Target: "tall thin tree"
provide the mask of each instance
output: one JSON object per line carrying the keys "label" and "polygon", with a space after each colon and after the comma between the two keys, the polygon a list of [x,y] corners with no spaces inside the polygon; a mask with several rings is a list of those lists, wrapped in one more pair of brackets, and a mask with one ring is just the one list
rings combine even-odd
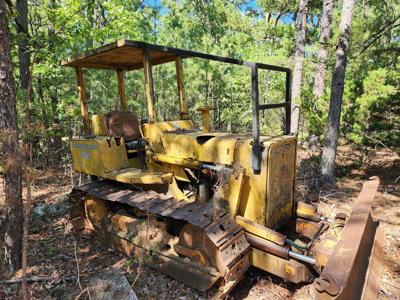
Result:
{"label": "tall thin tree", "polygon": [[[50,127],[53,127],[53,136],[51,137],[52,143],[52,155],[54,160],[58,162],[61,158],[61,154],[62,142],[60,134],[60,120],[58,116],[58,106],[59,102],[58,95],[58,87],[59,86],[55,85],[50,88],[51,112],[52,118],[48,121],[51,123],[47,125]],[[48,38],[49,36],[48,48],[49,52],[54,53],[55,51],[55,46],[57,39],[54,22],[55,24],[54,15],[50,20],[48,27]],[[49,0],[49,8],[54,11],[57,7],[56,0]],[[93,19],[93,15],[88,14],[89,21]],[[54,82],[56,82],[56,78],[54,78]],[[87,6],[90,7],[90,5]]]}
{"label": "tall thin tree", "polygon": [[297,134],[298,130],[299,122],[299,110],[298,106],[300,105],[301,88],[303,75],[303,67],[305,51],[306,37],[306,30],[308,7],[308,0],[300,0],[299,4],[299,8],[298,12],[296,25],[297,29],[295,44],[295,50],[294,65],[292,87],[292,95],[291,118],[291,132]]}
{"label": "tall thin tree", "polygon": [[319,39],[320,47],[317,58],[317,64],[315,72],[314,81],[313,93],[316,98],[321,98],[324,92],[325,86],[326,69],[326,65],[328,57],[329,42],[332,32],[331,28],[332,22],[332,16],[334,0],[323,0],[323,11],[322,13],[320,35]]}
{"label": "tall thin tree", "polygon": [[0,132],[1,152],[4,156],[4,185],[5,201],[3,209],[2,218],[0,218],[0,233],[1,255],[0,265],[4,264],[11,269],[21,269],[22,233],[23,214],[22,207],[21,185],[22,175],[20,153],[18,142],[17,109],[16,108],[16,96],[11,56],[10,39],[5,1],[0,1]]}
{"label": "tall thin tree", "polygon": [[30,73],[29,75],[30,65],[30,55],[28,29],[28,5],[27,0],[17,0],[16,3],[17,14],[16,21],[16,27],[18,35],[17,38],[18,49],[19,71],[19,85],[20,87],[25,93],[28,88]]}
{"label": "tall thin tree", "polygon": [[340,122],[340,118],[344,88],[345,75],[348,51],[351,34],[351,27],[354,8],[355,0],[343,0],[340,24],[340,34],[336,49],[335,60],[335,64],[333,72],[329,112],[329,117],[327,129],[325,146],[322,154],[321,171],[324,183],[327,184],[332,184],[334,180],[334,174],[336,154]]}

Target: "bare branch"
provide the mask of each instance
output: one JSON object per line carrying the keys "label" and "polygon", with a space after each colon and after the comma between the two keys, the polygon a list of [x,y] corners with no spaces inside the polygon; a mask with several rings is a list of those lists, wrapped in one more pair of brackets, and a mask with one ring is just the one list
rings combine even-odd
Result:
{"label": "bare branch", "polygon": [[360,52],[359,54],[361,54],[363,53],[372,45],[386,33],[391,30],[399,26],[400,26],[400,23],[395,24],[398,19],[399,21],[400,17],[400,16],[391,21],[392,22],[387,22],[383,27],[378,30],[378,32],[372,35],[372,39],[371,39],[365,44],[364,44],[363,48]]}

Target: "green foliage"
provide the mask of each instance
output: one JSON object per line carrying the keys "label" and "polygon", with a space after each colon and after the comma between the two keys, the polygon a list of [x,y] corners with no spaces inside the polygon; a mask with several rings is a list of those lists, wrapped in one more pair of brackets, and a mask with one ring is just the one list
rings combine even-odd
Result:
{"label": "green foliage", "polygon": [[[33,98],[31,102],[31,121],[34,125],[38,152],[33,155],[47,157],[54,153],[52,145],[63,136],[79,135],[81,131],[81,118],[74,69],[60,66],[60,60],[122,38],[145,41],[242,59],[292,67],[293,61],[296,12],[298,8],[297,1],[270,0],[248,1],[233,0],[197,1],[85,0],[40,0],[29,1],[30,35],[29,45],[35,62],[33,70]],[[353,24],[349,58],[345,84],[341,127],[343,135],[351,141],[368,145],[375,144],[378,139],[388,145],[399,145],[399,47],[399,16],[400,6],[397,1],[370,1],[357,2]],[[184,60],[186,94],[190,113],[195,122],[200,122],[200,116],[196,109],[205,104],[213,106],[212,121],[214,128],[239,132],[251,130],[252,113],[251,109],[250,76],[249,69],[195,59]],[[323,137],[329,105],[330,85],[340,15],[340,1],[336,1],[334,10],[333,29],[327,70],[326,93],[321,99],[314,99],[312,91],[316,55],[319,48],[319,22],[321,15],[322,0],[310,1],[307,34],[307,41],[301,107],[301,124],[300,136],[306,138],[310,133]],[[104,112],[117,109],[118,98],[116,74],[110,71],[85,70],[85,74],[90,113]],[[177,118],[178,99],[174,63],[154,67],[155,92],[157,99],[156,109],[161,120]],[[142,119],[147,118],[142,70],[126,73],[126,90],[129,109],[137,112]],[[275,72],[260,72],[260,103],[275,103],[284,100],[284,78]],[[261,115],[262,131],[266,133],[278,133],[282,131],[283,111],[275,110]],[[11,22],[10,29],[16,43],[15,23]],[[19,108],[22,112],[24,98],[19,94]],[[14,46],[13,59],[17,66],[19,60]],[[19,71],[15,68],[17,79]]]}
{"label": "green foliage", "polygon": [[365,144],[375,144],[379,141],[389,145],[399,145],[400,141],[400,110],[399,108],[400,102],[399,98],[400,94],[399,86],[400,80],[400,74],[397,69],[391,70],[380,68],[368,72],[363,82],[363,93],[356,100],[355,118],[353,131],[350,136],[355,142]]}

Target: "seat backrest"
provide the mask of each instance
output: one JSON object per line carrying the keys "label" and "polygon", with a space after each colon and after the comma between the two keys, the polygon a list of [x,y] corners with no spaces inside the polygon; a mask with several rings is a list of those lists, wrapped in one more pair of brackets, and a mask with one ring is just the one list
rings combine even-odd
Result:
{"label": "seat backrest", "polygon": [[139,139],[141,137],[140,130],[140,125],[139,120],[136,114],[132,112],[114,111],[116,112],[110,112],[105,115],[106,119],[107,126],[109,131],[109,134],[113,136],[122,136],[126,142],[127,142]]}

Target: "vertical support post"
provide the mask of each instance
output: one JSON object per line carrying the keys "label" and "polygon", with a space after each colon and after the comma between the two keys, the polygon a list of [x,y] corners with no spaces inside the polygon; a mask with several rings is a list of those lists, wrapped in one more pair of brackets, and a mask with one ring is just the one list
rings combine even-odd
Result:
{"label": "vertical support post", "polygon": [[253,144],[258,144],[259,142],[259,136],[260,132],[259,125],[259,99],[258,78],[258,67],[254,64],[251,68],[251,85],[252,89],[251,93],[252,99],[252,104],[253,120],[252,124],[253,134]]}
{"label": "vertical support post", "polygon": [[213,109],[212,108],[208,106],[206,106],[196,109],[201,112],[202,116],[203,126],[203,132],[210,132],[210,126],[209,111]]}
{"label": "vertical support post", "polygon": [[118,88],[119,97],[120,103],[120,110],[122,111],[126,111],[127,109],[127,102],[125,90],[124,73],[122,70],[117,70]]}
{"label": "vertical support post", "polygon": [[177,57],[175,61],[177,79],[177,83],[179,98],[179,106],[181,119],[188,119],[188,114],[185,97],[184,81],[183,66],[183,62],[182,57]]}
{"label": "vertical support post", "polygon": [[285,111],[286,116],[285,117],[285,134],[287,134],[287,135],[291,133],[291,72],[289,71],[287,72],[286,73],[286,89],[285,100],[286,104]]}
{"label": "vertical support post", "polygon": [[251,75],[252,97],[252,107],[253,117],[252,128],[253,132],[252,159],[252,168],[254,173],[258,174],[261,170],[261,163],[263,146],[260,142],[260,138],[259,115],[259,98],[258,75],[258,67],[256,63],[251,66]]}
{"label": "vertical support post", "polygon": [[146,95],[148,114],[149,118],[149,122],[152,123],[156,121],[156,114],[154,106],[155,101],[154,90],[151,62],[150,52],[148,48],[144,48],[143,51],[143,59],[144,73],[145,85]]}
{"label": "vertical support post", "polygon": [[203,131],[205,132],[209,132],[210,130],[209,112],[209,110],[207,109],[203,111]]}
{"label": "vertical support post", "polygon": [[83,120],[84,130],[84,134],[89,136],[90,132],[90,123],[88,111],[88,106],[86,96],[86,92],[84,80],[83,76],[83,72],[81,67],[76,67],[76,73],[78,89],[81,107],[81,113]]}

